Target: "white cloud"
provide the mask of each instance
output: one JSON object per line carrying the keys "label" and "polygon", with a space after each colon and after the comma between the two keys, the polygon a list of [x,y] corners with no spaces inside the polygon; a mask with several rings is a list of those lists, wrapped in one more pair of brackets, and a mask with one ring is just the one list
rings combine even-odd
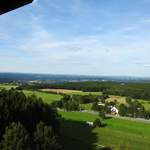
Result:
{"label": "white cloud", "polygon": [[149,64],[145,64],[142,66],[147,67],[149,68],[150,66],[150,62]]}

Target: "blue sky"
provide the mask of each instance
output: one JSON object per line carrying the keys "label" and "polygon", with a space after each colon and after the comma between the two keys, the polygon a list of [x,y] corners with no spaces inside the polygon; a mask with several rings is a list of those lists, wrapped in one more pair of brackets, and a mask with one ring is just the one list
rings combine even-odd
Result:
{"label": "blue sky", "polygon": [[142,76],[150,76],[150,0],[35,0],[34,3],[11,12],[4,15],[0,16],[0,72],[26,72],[41,73],[64,74],[102,75],[119,75]]}

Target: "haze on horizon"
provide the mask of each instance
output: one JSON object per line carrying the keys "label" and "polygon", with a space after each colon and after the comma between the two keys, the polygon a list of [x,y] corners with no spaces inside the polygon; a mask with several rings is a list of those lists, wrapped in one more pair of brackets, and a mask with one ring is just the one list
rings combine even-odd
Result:
{"label": "haze on horizon", "polygon": [[106,0],[62,0],[64,1],[56,0],[35,0],[33,4],[24,7],[1,16],[0,17],[0,72],[22,72],[41,73],[64,74],[102,75],[117,75],[140,76],[150,76],[150,41],[149,43],[150,35],[150,0]]}

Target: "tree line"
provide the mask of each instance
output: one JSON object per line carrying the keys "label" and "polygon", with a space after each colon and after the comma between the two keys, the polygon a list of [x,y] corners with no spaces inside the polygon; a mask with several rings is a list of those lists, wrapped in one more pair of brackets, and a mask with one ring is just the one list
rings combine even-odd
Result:
{"label": "tree line", "polygon": [[101,97],[103,96],[98,96],[90,94],[88,95],[64,95],[60,101],[54,101],[51,105],[56,108],[66,109],[64,110],[69,111],[78,111],[82,109],[80,106],[80,104],[86,104],[91,103],[98,102],[100,97]]}
{"label": "tree line", "polygon": [[145,109],[143,105],[138,101],[130,98],[128,98],[130,97],[126,98],[126,103],[128,104],[124,105],[126,104],[120,104],[119,107],[119,114],[122,116],[124,116],[136,118],[141,118],[150,119],[150,111],[146,110]]}

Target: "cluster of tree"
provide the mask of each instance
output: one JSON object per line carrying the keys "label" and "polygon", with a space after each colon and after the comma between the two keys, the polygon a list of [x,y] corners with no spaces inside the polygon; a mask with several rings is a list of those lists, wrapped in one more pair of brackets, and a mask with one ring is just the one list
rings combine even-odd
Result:
{"label": "cluster of tree", "polygon": [[[108,106],[112,105],[110,106],[115,105],[113,102],[106,102],[106,99],[110,97],[106,94],[104,93],[99,97],[99,101],[97,101],[93,102],[91,109],[94,111],[98,111],[101,118],[102,117],[104,120],[106,117],[106,113],[111,113],[110,110],[110,108]],[[102,105],[99,105],[100,102]]]}
{"label": "cluster of tree", "polygon": [[91,110],[99,112],[99,116],[104,119],[106,119],[106,115],[107,113],[111,113],[109,107],[108,109],[108,105],[102,106],[103,105],[98,105],[98,102],[94,102],[92,105]]}
{"label": "cluster of tree", "polygon": [[93,125],[94,128],[99,127],[97,128],[104,127],[105,125],[107,124],[105,124],[98,118],[94,120]]}
{"label": "cluster of tree", "polygon": [[137,117],[141,118],[150,119],[150,111],[145,110],[144,106],[138,101],[137,100],[133,100],[130,98],[128,98],[126,99],[127,105],[123,104],[120,104],[119,109],[119,114],[122,116],[127,116],[137,118]]}
{"label": "cluster of tree", "polygon": [[72,96],[68,95],[67,95],[63,96],[63,98],[59,101],[54,101],[51,105],[54,107],[58,108],[62,108],[66,110],[67,111],[79,111],[80,109],[79,105],[79,101],[75,100]]}
{"label": "cluster of tree", "polygon": [[100,101],[99,100],[100,96],[95,96],[97,95],[88,94],[90,95],[74,95],[74,98],[79,101],[80,104],[86,104],[96,102]]}
{"label": "cluster of tree", "polygon": [[52,107],[53,106],[57,108],[62,108],[68,111],[76,111],[80,110],[80,104],[81,104],[96,103],[94,102],[98,103],[100,96],[95,96],[97,95],[88,94],[90,95],[64,95],[62,99],[59,101],[55,101],[52,103]]}
{"label": "cluster of tree", "polygon": [[115,95],[124,96],[131,97],[137,99],[145,99],[149,100],[150,98],[150,90],[148,89],[137,89],[136,87],[134,88],[124,88],[116,89],[118,88],[114,89],[107,89],[105,92],[110,95]]}
{"label": "cluster of tree", "polygon": [[41,150],[61,150],[61,146],[58,143],[58,138],[61,131],[60,125],[61,117],[57,114],[56,110],[52,109],[49,105],[43,103],[42,100],[33,95],[28,97],[25,96],[24,93],[12,89],[8,91],[4,90],[0,91],[0,140],[0,149],[3,150],[30,150],[34,149]]}

